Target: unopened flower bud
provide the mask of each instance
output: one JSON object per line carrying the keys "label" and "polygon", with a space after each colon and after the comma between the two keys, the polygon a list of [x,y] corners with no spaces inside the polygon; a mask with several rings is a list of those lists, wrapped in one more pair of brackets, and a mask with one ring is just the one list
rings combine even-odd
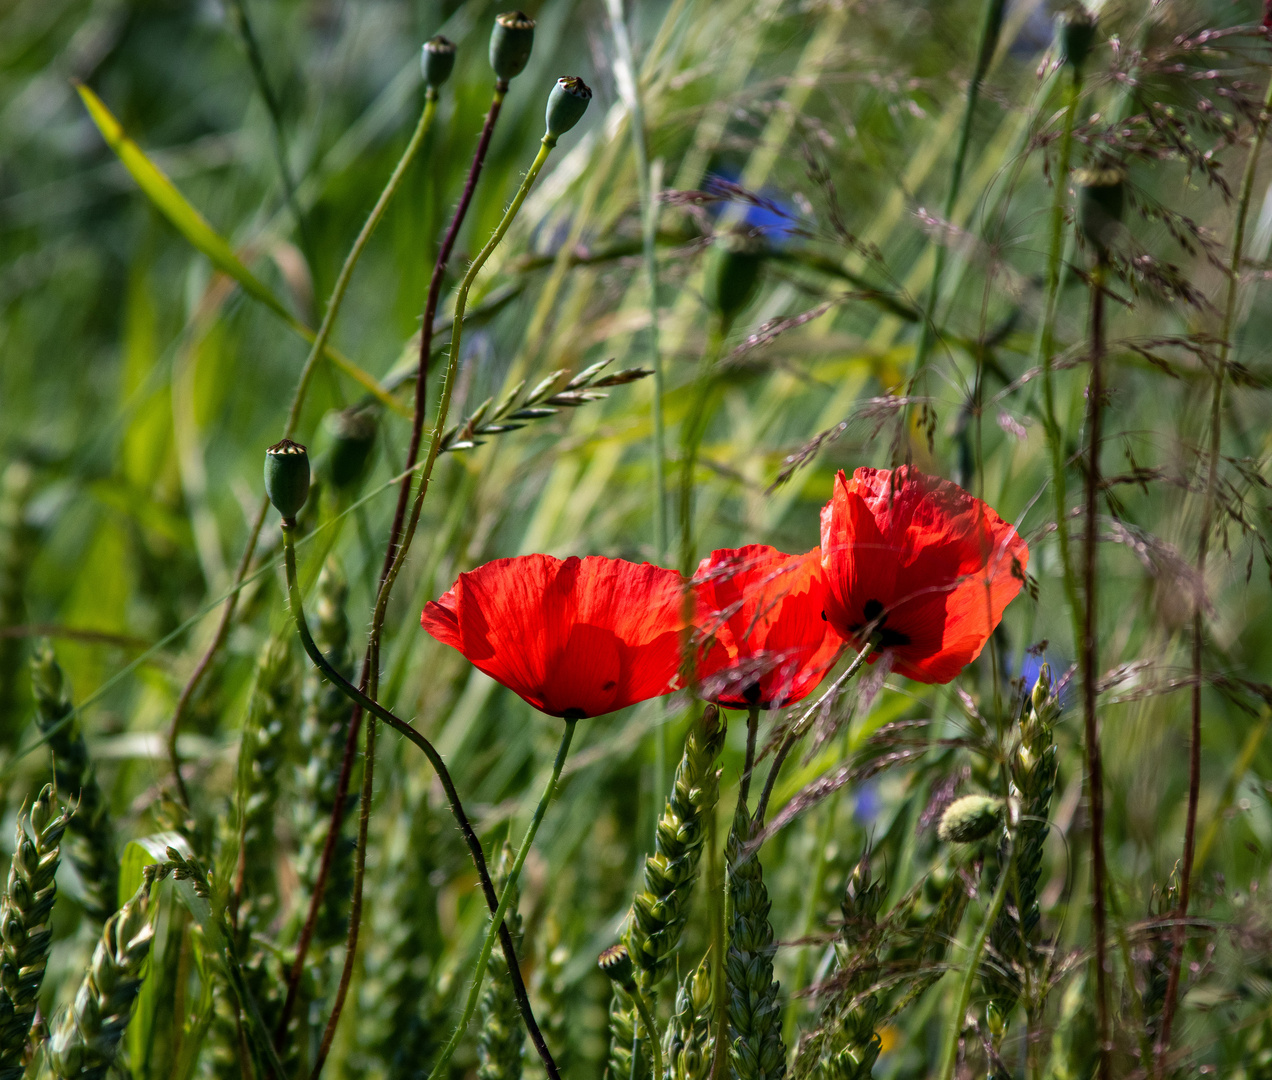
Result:
{"label": "unopened flower bud", "polygon": [[565,76],[557,80],[550,93],[546,109],[546,134],[545,138],[553,142],[576,125],[586,111],[592,96],[592,90],[578,76]]}
{"label": "unopened flower bud", "polygon": [[619,944],[606,949],[598,958],[598,966],[617,985],[630,992],[635,990],[634,966],[625,945]]}
{"label": "unopened flower bud", "polygon": [[264,468],[264,479],[266,491],[271,502],[286,523],[294,522],[295,516],[307,500],[310,483],[310,468],[306,447],[289,439],[284,439],[267,449]]}
{"label": "unopened flower bud", "polygon": [[377,424],[374,408],[352,406],[346,409],[329,413],[324,420],[324,425],[332,437],[332,441],[328,466],[332,484],[338,491],[354,486],[362,477],[375,445]]}
{"label": "unopened flower bud", "polygon": [[1002,804],[1000,800],[987,796],[974,794],[961,797],[948,806],[942,816],[937,830],[939,839],[947,843],[971,843],[985,838],[998,826],[1002,813]]}
{"label": "unopened flower bud", "polygon": [[758,287],[764,256],[763,245],[753,238],[740,234],[729,234],[718,240],[713,248],[707,270],[705,294],[708,304],[725,322],[729,322],[747,306]]}
{"label": "unopened flower bud", "polygon": [[506,82],[523,71],[530,57],[533,45],[535,21],[519,10],[498,15],[491,35],[489,53],[490,63],[498,79]]}
{"label": "unopened flower bud", "polygon": [[1041,713],[1051,693],[1051,672],[1048,664],[1044,663],[1040,667],[1037,680],[1032,691],[1031,703],[1035,712]]}
{"label": "unopened flower bud", "polygon": [[1063,13],[1058,17],[1061,61],[1077,70],[1082,69],[1094,43],[1096,28],[1095,17],[1080,3]]}
{"label": "unopened flower bud", "polygon": [[1078,223],[1085,238],[1094,245],[1100,256],[1106,254],[1119,229],[1124,207],[1125,171],[1116,166],[1078,170],[1074,176],[1079,188]]}
{"label": "unopened flower bud", "polygon": [[449,79],[454,67],[457,49],[456,45],[445,37],[439,35],[432,38],[423,45],[421,55],[421,72],[425,83],[428,88],[435,90],[439,88]]}

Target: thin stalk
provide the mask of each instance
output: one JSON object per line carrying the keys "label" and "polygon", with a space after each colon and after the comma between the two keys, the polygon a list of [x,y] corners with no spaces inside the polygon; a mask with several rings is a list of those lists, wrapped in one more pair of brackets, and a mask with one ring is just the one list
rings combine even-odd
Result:
{"label": "thin stalk", "polygon": [[295,222],[302,250],[311,275],[315,272],[314,254],[307,220],[297,199],[297,188],[288,160],[282,125],[281,107],[269,79],[262,54],[246,9],[245,0],[232,0],[230,11],[232,19],[241,38],[253,76],[269,117],[272,146],[284,191],[284,200]]}
{"label": "thin stalk", "polygon": [[[295,432],[318,359],[324,353],[354,270],[370,238],[398,189],[407,169],[417,154],[436,114],[436,94],[430,90],[416,129],[346,257],[329,298],[327,308],[303,367],[285,422],[282,437],[287,439]],[[270,505],[268,499],[262,497],[235,574],[235,578],[213,638],[187,681],[178,700],[166,734],[166,749],[179,798],[186,809],[190,807],[188,791],[181,773],[177,742],[181,723],[193,697],[226,639],[236,608],[240,588],[248,573]]]}
{"label": "thin stalk", "polygon": [[[500,900],[496,895],[482,847],[460,800],[452,778],[441,756],[426,737],[352,684],[327,660],[312,638],[303,612],[303,601],[297,581],[293,532],[296,523],[284,521],[283,526],[284,556],[289,600],[292,616],[306,653],[326,678],[360,708],[373,714],[403,735],[425,754],[443,786],[454,816],[472,856],[487,904],[492,913],[499,912]],[[550,1080],[560,1080],[560,1075],[533,1015],[516,956],[515,946],[500,913],[494,924],[498,929],[501,944],[522,1017]],[[284,1022],[276,1033],[276,1041],[280,1041],[286,1026]]]}
{"label": "thin stalk", "polygon": [[1063,256],[1066,239],[1064,220],[1075,121],[1082,90],[1082,68],[1074,67],[1068,88],[1062,133],[1058,149],[1054,188],[1048,228],[1049,239],[1044,314],[1039,330],[1035,351],[1035,363],[1042,367],[1043,423],[1050,453],[1052,498],[1064,587],[1073,626],[1074,642],[1081,641],[1081,610],[1073,564],[1067,520],[1067,495],[1063,439],[1056,416],[1054,381],[1054,328],[1064,264]]}
{"label": "thin stalk", "polygon": [[794,725],[776,753],[757,806],[755,819],[761,826],[765,818],[768,804],[784,761],[795,744],[807,731],[809,721],[824,705],[840,692],[845,684],[858,673],[869,657],[877,648],[878,642],[872,639],[858,654],[844,671],[820,697],[811,705]]}
{"label": "thin stalk", "polygon": [[1189,790],[1179,900],[1161,1034],[1156,1056],[1156,1072],[1162,1074],[1165,1055],[1169,1049],[1181,971],[1187,917],[1191,894],[1200,781],[1201,701],[1203,648],[1205,631],[1203,605],[1204,577],[1213,522],[1222,429],[1222,401],[1240,284],[1246,224],[1253,191],[1258,160],[1267,131],[1272,102],[1272,84],[1270,80],[1243,175],[1238,202],[1218,360],[1214,370],[1210,417],[1210,440],[1196,563],[1196,597],[1193,620],[1191,710],[1189,757]]}
{"label": "thin stalk", "polygon": [[747,802],[752,774],[754,770],[759,717],[759,706],[751,706],[748,711],[746,748],[743,771],[741,777],[738,798],[738,804],[743,807],[747,806]]}
{"label": "thin stalk", "polygon": [[1090,379],[1088,389],[1089,456],[1085,486],[1085,528],[1083,540],[1083,569],[1085,597],[1081,660],[1083,684],[1084,739],[1087,759],[1088,787],[1091,822],[1093,928],[1095,940],[1097,1030],[1099,1042],[1099,1078],[1107,1080],[1109,1074],[1109,1025],[1106,956],[1104,817],[1102,763],[1097,722],[1098,643],[1097,638],[1097,575],[1098,507],[1100,485],[1099,454],[1102,432],[1105,258],[1103,254],[1092,272],[1091,305]]}
{"label": "thin stalk", "polygon": [[658,275],[655,244],[658,217],[657,196],[651,176],[642,101],[633,50],[623,11],[623,0],[606,0],[619,61],[616,71],[630,114],[630,125],[642,219],[642,255],[649,293],[649,346],[653,380],[652,423],[653,431],[654,513],[653,518],[656,560],[661,562],[667,551],[666,496],[664,423],[662,411],[663,374],[658,335]]}
{"label": "thin stalk", "polygon": [[952,1080],[957,1060],[958,1046],[970,1000],[972,989],[987,940],[1004,902],[1014,860],[1014,838],[1009,833],[1007,858],[991,900],[989,909],[970,947],[970,952],[961,983],[944,1049],[941,1069],[939,1074],[940,1080]]}
{"label": "thin stalk", "polygon": [[[1006,0],[986,0],[982,15],[975,66],[967,90],[960,129],[942,213],[942,223],[951,222],[960,192],[980,88],[994,53],[1002,23]],[[935,321],[946,257],[946,244],[938,242],[934,252],[934,262],[915,358],[911,384],[915,385],[927,362],[936,337]]]}
{"label": "thin stalk", "polygon": [[[359,678],[359,686],[367,689],[378,666],[380,634],[391,584],[386,587],[399,547],[404,519],[413,481],[412,469],[417,462],[426,404],[426,386],[436,313],[444,276],[459,232],[473,198],[508,86],[505,80],[498,79],[458,205],[445,234],[431,276],[420,333],[412,430],[408,448],[408,462],[402,477],[379,581],[377,601],[383,596],[384,604],[377,603]],[[331,819],[291,972],[282,1017],[288,1021],[296,1000],[305,959],[315,931],[339,834],[339,824],[351,781],[353,761],[356,755],[361,714],[356,705],[350,719]],[[444,426],[444,414],[439,419],[439,429]],[[435,98],[436,92],[430,87],[428,93]]]}
{"label": "thin stalk", "polygon": [[685,577],[692,576],[694,559],[693,517],[694,477],[699,449],[710,418],[711,393],[714,381],[712,370],[721,355],[728,328],[726,321],[717,317],[712,323],[707,343],[700,361],[690,410],[682,424],[679,498],[680,550],[680,568]]}
{"label": "thin stalk", "polygon": [[545,133],[539,150],[511,203],[490,239],[473,261],[459,287],[455,304],[450,351],[439,404],[437,419],[406,530],[378,598],[373,626],[382,624],[389,593],[404,560],[416,529],[435,463],[439,454],[460,357],[464,316],[471,287],[480,271],[506,234],[557,141],[556,137]]}
{"label": "thin stalk", "polygon": [[355,851],[355,866],[344,960],[334,1002],[313,1067],[310,1080],[318,1080],[327,1059],[347,996],[356,960],[362,910],[367,843],[370,813],[373,796],[373,778],[377,724],[367,723],[365,736],[364,769],[360,799],[359,825]]}
{"label": "thin stalk", "polygon": [[429,1080],[436,1080],[445,1070],[477,1007],[482,984],[497,930],[503,926],[503,917],[511,900],[516,883],[533,841],[556,789],[573,736],[577,720],[566,716],[564,730],[552,771],[518,851],[509,873],[477,961],[469,993],[461,1019],[429,1076]]}
{"label": "thin stalk", "polygon": [[[637,985],[630,993],[641,1023],[645,1026],[652,1052],[653,1066],[652,1080],[662,1080],[663,1068],[660,1036],[644,994]],[[638,1049],[639,1035],[637,1032],[633,1041],[633,1070],[635,1067],[636,1052]]]}

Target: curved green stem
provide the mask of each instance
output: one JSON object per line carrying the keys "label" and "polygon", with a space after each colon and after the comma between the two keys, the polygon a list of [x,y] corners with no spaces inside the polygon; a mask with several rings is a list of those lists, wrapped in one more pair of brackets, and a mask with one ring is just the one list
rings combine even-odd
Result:
{"label": "curved green stem", "polygon": [[[653,1080],[663,1080],[663,1067],[659,1033],[644,994],[638,986],[629,991],[641,1022],[645,1027],[651,1048],[653,1065]],[[633,1039],[633,1069],[635,1068],[636,1052],[639,1041],[639,1032]]]}
{"label": "curved green stem", "polygon": [[536,834],[556,789],[573,736],[577,720],[566,717],[564,730],[552,771],[518,851],[505,883],[475,967],[473,979],[461,1019],[429,1076],[429,1080],[437,1080],[446,1068],[477,1007],[483,979],[496,936],[512,897],[516,883]]}
{"label": "curved green stem", "polygon": [[[304,365],[289,410],[281,437],[289,438],[295,431],[318,358],[324,354],[353,272],[370,238],[399,187],[406,170],[416,155],[435,117],[437,104],[436,92],[430,90],[414,133],[345,259],[329,299],[327,308]],[[189,797],[181,774],[177,743],[181,722],[194,695],[227,637],[236,607],[240,589],[249,571],[262,528],[270,507],[268,499],[262,498],[250,529],[248,539],[236,570],[234,582],[213,638],[188,680],[179,698],[166,734],[166,749],[178,795],[183,805],[189,808]]]}
{"label": "curved green stem", "polygon": [[[471,853],[488,907],[493,911],[492,932],[498,934],[522,1017],[550,1080],[560,1080],[559,1072],[534,1017],[516,956],[515,946],[503,919],[511,895],[507,887],[497,901],[482,847],[464,810],[452,778],[438,751],[420,732],[352,684],[332,666],[313,640],[304,615],[302,598],[297,579],[294,537],[295,522],[285,520],[282,525],[286,581],[292,617],[306,653],[327,679],[352,701],[404,735],[425,754],[442,784],[454,815]],[[557,762],[551,787],[555,786],[569,741],[567,735]],[[515,881],[525,854],[524,849],[508,881]],[[546,807],[544,803],[536,812],[534,830]],[[568,733],[572,736],[573,722],[568,721]]]}
{"label": "curved green stem", "polygon": [[1009,832],[1005,865],[1002,869],[986,915],[970,947],[970,953],[963,975],[943,1054],[939,1080],[952,1080],[956,1064],[958,1046],[974,983],[986,942],[1002,908],[1014,864],[1015,850],[1014,838]]}
{"label": "curved green stem", "polygon": [[479,272],[508,231],[557,140],[546,133],[541,140],[541,146],[521,185],[492,236],[476,257],[462,280],[457,293],[452,328],[451,344],[438,407],[437,418],[409,519],[391,567],[382,584],[373,617],[373,625],[382,625],[388,598],[414,536],[435,463],[440,452],[460,357],[464,316],[470,290]]}

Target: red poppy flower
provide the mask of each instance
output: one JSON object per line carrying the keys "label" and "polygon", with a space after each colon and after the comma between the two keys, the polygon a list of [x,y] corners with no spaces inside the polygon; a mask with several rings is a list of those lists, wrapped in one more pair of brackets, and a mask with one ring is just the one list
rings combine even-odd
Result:
{"label": "red poppy flower", "polygon": [[560,560],[544,554],[495,560],[463,575],[443,597],[426,605],[420,622],[432,636],[460,651],[476,667],[546,714],[579,718],[601,715],[670,692],[676,685],[680,660],[682,582],[679,573],[655,566],[593,556]]}
{"label": "red poppy flower", "polygon": [[726,707],[779,708],[805,698],[821,681],[843,651],[844,643],[823,618],[824,578],[817,549],[801,556],[792,556],[765,545],[750,545],[737,549],[717,550],[700,563],[694,583],[697,630],[702,639],[696,672],[704,697]]}
{"label": "red poppy flower", "polygon": [[1029,551],[1012,526],[1001,519],[990,507],[954,484],[904,466],[893,472],[868,468],[857,469],[850,480],[839,472],[832,497],[821,514],[821,555],[826,574],[826,617],[837,632],[864,647],[866,631],[872,626],[881,650],[890,651],[896,672],[924,683],[947,683],[978,655],[1023,583]]}

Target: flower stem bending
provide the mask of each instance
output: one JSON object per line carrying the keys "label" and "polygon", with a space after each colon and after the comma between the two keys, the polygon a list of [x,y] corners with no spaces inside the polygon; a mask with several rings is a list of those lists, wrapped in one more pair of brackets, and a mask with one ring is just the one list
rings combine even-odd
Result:
{"label": "flower stem bending", "polygon": [[[297,580],[294,540],[294,522],[283,522],[285,569],[292,616],[306,653],[327,678],[361,708],[373,714],[410,740],[425,754],[442,784],[457,822],[471,853],[488,907],[496,914],[493,924],[497,928],[522,1015],[550,1080],[560,1080],[560,1075],[534,1018],[516,957],[514,944],[502,920],[502,915],[481,845],[464,810],[451,776],[436,748],[416,729],[355,687],[332,666],[314,643],[305,619],[302,599]],[[562,755],[553,778],[559,776]]]}
{"label": "flower stem bending", "polygon": [[[436,93],[430,89],[415,131],[344,261],[328,302],[327,308],[301,372],[283,430],[283,438],[289,438],[295,431],[318,358],[323,356],[355,267],[396,192],[407,169],[419,150],[436,114]],[[175,707],[166,735],[166,749],[177,794],[184,807],[190,807],[188,791],[181,773],[177,742],[181,722],[198,688],[227,637],[239,597],[239,589],[247,576],[270,505],[267,498],[262,498],[252,525],[214,636],[186,683]]]}
{"label": "flower stem bending", "polygon": [[[436,1080],[446,1068],[477,1006],[482,982],[492,949],[497,930],[503,932],[503,917],[515,893],[518,878],[536,834],[556,789],[573,736],[577,720],[566,716],[564,730],[552,771],[518,851],[505,883],[475,967],[473,979],[462,1017],[441,1055],[430,1073],[429,1080]],[[515,959],[509,959],[510,970],[515,963]]]}

